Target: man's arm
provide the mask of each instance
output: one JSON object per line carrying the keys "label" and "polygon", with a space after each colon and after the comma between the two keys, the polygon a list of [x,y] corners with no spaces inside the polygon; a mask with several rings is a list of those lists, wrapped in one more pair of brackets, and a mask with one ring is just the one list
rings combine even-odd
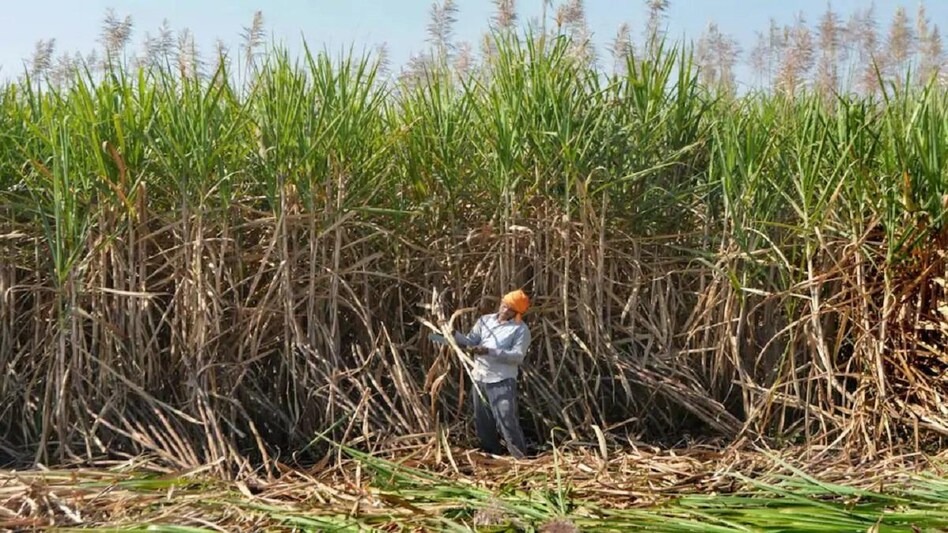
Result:
{"label": "man's arm", "polygon": [[464,335],[458,332],[454,332],[454,338],[458,345],[464,347],[476,346],[480,344],[482,340],[482,318],[479,318],[468,335]]}
{"label": "man's arm", "polygon": [[531,342],[531,336],[529,328],[523,326],[520,330],[515,340],[510,349],[490,349],[487,356],[509,364],[514,364],[518,365],[522,363],[525,358],[526,354]]}

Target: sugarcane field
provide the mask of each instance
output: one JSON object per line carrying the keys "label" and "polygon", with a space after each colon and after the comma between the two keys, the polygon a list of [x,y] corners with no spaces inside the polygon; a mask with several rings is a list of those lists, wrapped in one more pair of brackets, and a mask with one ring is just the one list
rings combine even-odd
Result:
{"label": "sugarcane field", "polygon": [[569,0],[423,0],[324,2],[83,3],[39,0],[13,3],[0,32],[0,198],[0,531],[162,531],[819,532],[948,532],[948,71],[939,25],[948,23],[948,2],[804,0],[796,3]]}

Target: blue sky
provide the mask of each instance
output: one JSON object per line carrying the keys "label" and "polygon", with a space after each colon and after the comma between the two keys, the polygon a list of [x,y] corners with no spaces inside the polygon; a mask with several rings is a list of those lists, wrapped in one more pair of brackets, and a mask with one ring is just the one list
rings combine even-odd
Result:
{"label": "blue sky", "polygon": [[[189,28],[196,36],[200,51],[211,52],[217,38],[236,48],[243,27],[249,25],[255,10],[262,10],[271,37],[296,51],[304,37],[311,47],[336,50],[353,45],[359,50],[386,43],[394,67],[404,64],[412,52],[424,48],[431,0],[211,0],[5,0],[0,22],[0,79],[8,79],[22,73],[24,59],[30,56],[37,40],[56,38],[57,51],[89,51],[95,46],[106,9],[112,6],[120,16],[131,15],[135,29],[132,38],[137,51],[146,31],[154,34],[165,17],[174,29]],[[735,37],[747,53],[753,45],[756,31],[765,31],[772,16],[780,23],[791,24],[797,13],[802,12],[813,25],[826,8],[827,0],[672,0],[667,22],[669,35],[674,38],[697,39],[710,21],[715,21],[722,31]],[[645,18],[644,0],[586,0],[587,16],[600,55],[607,54],[605,47],[623,21],[632,26],[636,39],[640,39]],[[457,39],[477,43],[488,22],[494,4],[489,0],[458,0],[460,15],[456,30]],[[898,5],[904,6],[913,18],[919,1],[874,0],[882,33]],[[948,0],[927,0],[926,6],[930,20],[944,31],[948,25]],[[542,14],[543,0],[517,0],[517,8],[522,22]],[[832,0],[833,8],[845,18],[853,11],[870,5],[871,0]],[[743,67],[737,75],[750,82],[747,69]]]}

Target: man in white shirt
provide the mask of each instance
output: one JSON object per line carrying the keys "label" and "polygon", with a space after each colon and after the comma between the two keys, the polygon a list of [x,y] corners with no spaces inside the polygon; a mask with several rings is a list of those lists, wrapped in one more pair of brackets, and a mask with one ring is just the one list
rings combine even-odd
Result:
{"label": "man in white shirt", "polygon": [[468,351],[475,359],[473,370],[472,399],[476,430],[483,449],[489,453],[497,455],[502,453],[498,430],[512,456],[519,459],[525,457],[526,445],[520,424],[517,403],[517,380],[520,365],[524,359],[531,342],[531,332],[522,319],[530,304],[528,296],[520,289],[504,296],[497,313],[481,316],[468,335],[454,334],[456,342],[461,346],[468,346]]}

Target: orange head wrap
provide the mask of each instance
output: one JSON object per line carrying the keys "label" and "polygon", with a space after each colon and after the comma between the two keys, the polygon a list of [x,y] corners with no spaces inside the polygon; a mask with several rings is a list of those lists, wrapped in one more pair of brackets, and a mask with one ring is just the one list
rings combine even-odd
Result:
{"label": "orange head wrap", "polygon": [[517,290],[504,295],[502,300],[508,307],[517,313],[517,319],[520,320],[523,314],[526,313],[530,306],[530,302],[529,298],[525,292],[521,290]]}

